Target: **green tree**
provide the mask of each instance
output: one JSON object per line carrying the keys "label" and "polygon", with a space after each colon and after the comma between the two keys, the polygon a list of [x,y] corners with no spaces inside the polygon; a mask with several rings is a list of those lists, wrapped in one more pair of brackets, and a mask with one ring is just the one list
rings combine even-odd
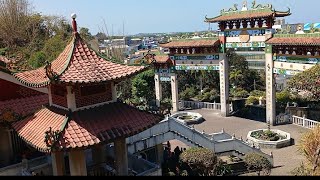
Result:
{"label": "green tree", "polygon": [[272,166],[270,161],[265,157],[260,154],[256,153],[247,153],[244,158],[244,162],[245,162],[249,171],[253,170],[256,171],[258,176],[260,176],[262,170],[263,175],[270,175]]}
{"label": "green tree", "polygon": [[320,65],[315,65],[315,66],[296,75],[291,78],[288,82],[288,87],[294,90],[297,90],[309,92],[312,94],[312,98],[315,100],[319,100],[320,98]]}
{"label": "green tree", "polygon": [[229,58],[230,76],[229,75],[230,85],[234,88],[241,88],[249,92],[253,90],[260,90],[258,89],[264,90],[265,88],[265,80],[263,80],[263,76],[259,74],[256,70],[252,70],[248,68],[248,62],[247,62],[245,57],[237,54],[232,51],[227,52],[227,54]]}
{"label": "green tree", "polygon": [[30,57],[29,62],[29,63],[33,68],[37,68],[42,66],[42,64],[43,66],[46,60],[46,56],[44,52],[40,51],[39,51],[35,53]]}
{"label": "green tree", "polygon": [[218,171],[218,168],[221,162],[219,159],[212,150],[205,148],[191,148],[186,150],[181,154],[180,155],[180,161],[190,167],[192,171],[191,173],[189,172],[188,174],[198,175],[201,176],[216,176]]}
{"label": "green tree", "polygon": [[5,44],[8,49],[8,52],[13,52],[15,51],[17,46],[21,46],[25,45],[28,41],[30,37],[28,36],[30,32],[29,33],[30,20],[29,15],[32,14],[31,7],[27,0],[0,0],[0,38],[3,44]]}
{"label": "green tree", "polygon": [[79,31],[80,36],[87,42],[91,41],[93,38],[94,40],[94,38],[91,33],[90,33],[88,28],[82,27],[81,27]]}
{"label": "green tree", "polygon": [[154,80],[154,71],[155,70],[151,69],[137,75],[132,81],[132,95],[137,98],[147,101],[146,103],[150,101],[155,99],[155,95],[154,88],[155,87]]}

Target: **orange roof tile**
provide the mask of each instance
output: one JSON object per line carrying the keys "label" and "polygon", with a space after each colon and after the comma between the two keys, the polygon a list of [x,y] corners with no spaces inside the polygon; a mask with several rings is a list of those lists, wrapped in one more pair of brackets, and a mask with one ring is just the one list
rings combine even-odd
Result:
{"label": "orange roof tile", "polygon": [[156,55],[154,58],[156,63],[173,63],[169,57],[168,55]]}
{"label": "orange roof tile", "polygon": [[68,118],[67,123],[62,132],[59,144],[60,144],[60,148],[80,148],[104,142],[111,142],[115,139],[121,137],[128,137],[137,134],[159,122],[162,118],[160,116],[146,112],[141,111],[128,105],[121,103],[112,103],[106,105],[81,111],[74,112],[68,116],[69,112],[50,107],[42,109],[34,116],[21,121],[14,123],[13,127],[24,140],[41,151],[47,151],[44,141],[44,133],[51,127],[55,130],[57,130],[63,126],[66,114]]}
{"label": "orange roof tile", "polygon": [[4,101],[0,101],[0,112],[7,109],[11,110],[16,113],[24,117],[33,113],[37,110],[40,109],[42,105],[44,105],[48,104],[48,95],[46,94],[42,94],[44,95],[40,95],[27,97],[17,99],[13,99]]}
{"label": "orange roof tile", "polygon": [[[59,56],[58,58],[51,63],[51,68],[58,77],[58,81],[65,82],[78,83],[101,82],[120,79],[124,77],[129,77],[135,74],[144,70],[146,68],[143,66],[130,66],[119,64],[114,63],[106,60],[101,57],[88,47],[86,43],[82,39],[77,32],[75,33],[73,39]],[[23,83],[31,87],[42,87],[48,85],[50,81],[45,72],[45,66],[35,70],[18,73],[14,74],[17,79]]]}
{"label": "orange roof tile", "polygon": [[165,44],[161,44],[160,46],[166,48],[176,48],[193,47],[211,47],[216,45],[219,41],[218,39],[214,40],[210,39],[211,40],[206,39],[202,39],[200,40],[196,40],[174,41]]}
{"label": "orange roof tile", "polygon": [[274,37],[270,39],[265,43],[269,44],[276,45],[311,45],[315,46],[316,45],[320,45],[320,37]]}
{"label": "orange roof tile", "polygon": [[34,115],[29,117],[24,120],[13,123],[13,127],[17,132],[20,137],[28,144],[32,146],[38,150],[42,152],[46,152],[50,151],[47,146],[44,140],[45,140],[45,132],[49,130],[49,127],[51,127],[53,131],[60,130],[61,130],[62,126],[66,120],[67,111],[59,110],[60,109],[49,107],[51,108],[44,108],[35,113]]}
{"label": "orange roof tile", "polygon": [[213,18],[205,18],[205,22],[211,22],[209,23],[216,22],[229,21],[246,19],[248,20],[256,18],[263,18],[272,16],[277,17],[283,17],[291,15],[290,10],[290,9],[286,12],[272,11],[274,10],[268,9],[263,9],[261,10],[260,9],[256,10],[240,11],[225,13]]}

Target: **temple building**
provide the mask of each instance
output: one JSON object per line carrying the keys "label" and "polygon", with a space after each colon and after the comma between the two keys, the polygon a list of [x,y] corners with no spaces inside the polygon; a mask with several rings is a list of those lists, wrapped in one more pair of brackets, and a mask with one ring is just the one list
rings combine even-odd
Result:
{"label": "temple building", "polygon": [[109,161],[109,165],[115,169],[117,175],[128,175],[128,156],[126,138],[143,131],[151,127],[160,121],[162,117],[158,115],[136,109],[136,108],[117,101],[117,97],[116,84],[147,69],[147,67],[141,66],[130,66],[113,63],[102,58],[86,44],[77,31],[76,16],[74,13],[72,23],[74,32],[72,39],[60,55],[53,61],[45,66],[35,70],[16,73],[13,76],[24,85],[33,88],[47,88],[48,93],[47,97],[48,105],[44,105],[33,114],[19,121],[13,123],[12,126],[17,133],[27,144],[44,153],[51,153],[53,173],[55,175],[64,175],[70,173],[70,175],[87,175],[88,171],[86,163],[85,149],[92,148],[92,157],[95,164],[106,163],[105,145],[111,143],[114,147],[115,158]]}
{"label": "temple building", "polygon": [[12,164],[21,162],[23,154],[27,153],[31,156],[36,156],[40,154],[35,151],[29,151],[27,144],[22,141],[18,136],[16,132],[11,128],[10,124],[15,121],[24,118],[33,114],[36,110],[49,103],[48,95],[47,90],[43,88],[39,88],[35,89],[27,87],[19,82],[11,75],[15,70],[14,68],[15,60],[0,56],[0,85],[1,89],[0,100],[0,162],[0,168],[7,166]]}

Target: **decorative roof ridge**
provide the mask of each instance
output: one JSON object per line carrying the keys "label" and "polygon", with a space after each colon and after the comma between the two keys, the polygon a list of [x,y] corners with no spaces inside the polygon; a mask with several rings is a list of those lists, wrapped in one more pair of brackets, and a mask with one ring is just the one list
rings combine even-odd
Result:
{"label": "decorative roof ridge", "polygon": [[220,15],[217,16],[212,18],[208,18],[206,14],[205,18],[205,22],[211,22],[215,19],[223,17],[246,14],[263,13],[277,14],[279,15],[283,14],[287,15],[291,15],[290,8],[288,8],[288,11],[277,11],[274,9],[272,4],[265,4],[267,5],[258,4],[257,5],[256,0],[254,0],[252,3],[251,9],[248,9],[247,1],[245,1],[244,0],[243,5],[241,10],[238,10],[238,4],[234,4],[234,6],[233,7],[226,10],[227,9],[223,9],[220,11]]}

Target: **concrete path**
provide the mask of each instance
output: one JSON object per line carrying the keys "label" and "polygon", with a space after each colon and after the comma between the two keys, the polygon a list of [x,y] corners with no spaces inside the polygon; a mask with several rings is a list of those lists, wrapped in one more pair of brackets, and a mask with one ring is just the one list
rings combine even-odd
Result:
{"label": "concrete path", "polygon": [[[252,130],[257,129],[263,128],[267,128],[266,123],[235,117],[221,117],[218,111],[209,110],[203,109],[198,110],[192,110],[189,112],[197,112],[203,115],[205,121],[200,124],[196,125],[195,124],[195,128],[202,131],[203,130],[207,133],[221,132],[222,128],[228,133],[231,134],[235,134],[237,138],[243,137],[244,140],[246,140],[247,133]],[[289,124],[291,125],[284,125],[273,127],[290,133],[296,144],[289,147],[278,149],[263,149],[261,150],[268,154],[272,151],[274,158],[274,165],[276,168],[272,169],[271,175],[291,175],[290,171],[299,166],[304,159],[304,158],[298,151],[298,145],[302,134],[309,130],[295,125]],[[175,140],[172,141],[170,141],[172,149],[173,147],[174,149],[177,145],[181,147],[186,147],[183,143]]]}

